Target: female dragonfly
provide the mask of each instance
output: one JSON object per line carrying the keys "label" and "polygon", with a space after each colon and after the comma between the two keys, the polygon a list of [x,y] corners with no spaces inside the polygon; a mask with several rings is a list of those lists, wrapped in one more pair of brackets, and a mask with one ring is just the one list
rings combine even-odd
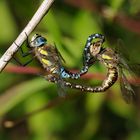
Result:
{"label": "female dragonfly", "polygon": [[[95,43],[92,43],[92,35],[86,40],[91,40],[87,43],[89,44],[85,46],[84,52],[84,56],[85,60],[84,63],[89,66],[88,68],[92,65],[93,65],[95,61],[98,61],[106,67],[108,71],[107,74],[107,76],[100,86],[94,87],[78,85],[77,84],[65,83],[68,87],[79,89],[83,91],[94,92],[99,92],[101,93],[105,91],[113,85],[117,80],[118,78],[118,74],[120,77],[120,85],[122,92],[123,97],[126,102],[128,103],[134,100],[135,93],[127,79],[124,73],[124,69],[133,71],[134,73],[137,72],[133,70],[131,66],[129,66],[127,62],[123,57],[119,51],[114,51],[113,49],[109,48],[104,48],[102,45],[103,42],[100,41]],[[94,59],[94,62],[91,62],[92,59]],[[117,50],[119,50],[118,48]]]}

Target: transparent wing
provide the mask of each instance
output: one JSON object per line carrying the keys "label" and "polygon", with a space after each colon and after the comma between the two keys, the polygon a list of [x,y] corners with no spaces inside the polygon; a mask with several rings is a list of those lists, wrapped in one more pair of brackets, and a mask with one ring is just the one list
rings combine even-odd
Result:
{"label": "transparent wing", "polygon": [[60,97],[65,97],[66,95],[66,89],[63,82],[63,79],[59,79],[57,84],[58,94]]}
{"label": "transparent wing", "polygon": [[62,60],[65,64],[65,59],[63,58],[61,54],[58,50],[56,44],[54,42],[54,46],[57,53],[60,58],[60,60]]}
{"label": "transparent wing", "polygon": [[115,49],[116,53],[117,52],[119,59],[120,66],[128,70],[130,70],[129,66],[130,60],[128,54],[128,50],[126,49],[124,44],[122,40],[120,39],[118,39],[117,45]]}
{"label": "transparent wing", "polygon": [[64,58],[62,56],[58,50],[55,43],[54,44],[55,53],[53,53],[59,57],[55,60],[54,61],[56,68],[57,71],[54,75],[57,85],[58,95],[62,97],[64,97],[66,93],[64,84],[63,83],[63,79],[61,75],[62,62],[65,62]]}
{"label": "transparent wing", "polygon": [[65,86],[64,88],[63,80],[59,75],[46,73],[47,72],[43,71],[45,72],[37,75],[43,78],[46,78],[44,79],[50,82],[56,83],[57,87],[58,95],[62,97],[64,97],[66,95]]}
{"label": "transparent wing", "polygon": [[58,60],[58,64],[57,65],[59,66],[58,77],[57,88],[58,86],[58,95],[62,97],[65,97],[66,93],[66,87],[64,85],[63,79],[61,75],[62,61],[60,60],[64,60],[62,56],[57,49],[56,47],[56,50],[58,54],[60,59]]}
{"label": "transparent wing", "polygon": [[127,50],[126,47],[122,39],[118,39],[117,44],[115,47],[115,51],[123,58],[128,61],[130,61],[129,54],[128,48]]}
{"label": "transparent wing", "polygon": [[140,64],[129,64],[129,70],[135,74],[136,76],[140,76]]}
{"label": "transparent wing", "polygon": [[130,84],[122,70],[122,69],[121,67],[119,71],[120,73],[120,86],[122,93],[123,99],[127,102],[125,103],[130,103],[134,101],[135,93]]}
{"label": "transparent wing", "polygon": [[115,50],[117,53],[119,57],[119,63],[120,67],[124,68],[125,69],[129,72],[130,75],[132,75],[133,79],[137,79],[138,76],[140,76],[140,64],[135,64],[132,62],[130,60],[128,55],[129,53],[124,44],[122,40],[120,38],[118,41],[117,48],[116,46]]}

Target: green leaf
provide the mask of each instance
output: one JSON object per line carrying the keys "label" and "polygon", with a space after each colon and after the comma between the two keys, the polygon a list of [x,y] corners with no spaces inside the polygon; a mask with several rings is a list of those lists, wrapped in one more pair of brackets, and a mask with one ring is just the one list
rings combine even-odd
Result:
{"label": "green leaf", "polygon": [[4,93],[0,96],[0,105],[1,107],[0,112],[0,116],[5,114],[6,113],[16,105],[27,98],[32,94],[37,92],[47,87],[47,81],[44,80],[40,78],[36,78],[38,79],[35,79],[21,83],[9,89]]}
{"label": "green leaf", "polygon": [[90,34],[97,33],[101,33],[101,27],[99,23],[100,19],[99,21],[99,17],[96,17],[94,16],[90,13],[86,11],[80,11],[75,18],[73,25],[73,33],[74,37],[78,40],[76,41],[83,43],[81,44],[85,44],[86,40]]}
{"label": "green leaf", "polygon": [[13,19],[9,9],[8,8],[7,3],[6,5],[6,1],[1,0],[0,3],[0,44],[6,43],[8,39],[9,40],[15,39],[14,38],[14,37],[16,33],[16,26]]}

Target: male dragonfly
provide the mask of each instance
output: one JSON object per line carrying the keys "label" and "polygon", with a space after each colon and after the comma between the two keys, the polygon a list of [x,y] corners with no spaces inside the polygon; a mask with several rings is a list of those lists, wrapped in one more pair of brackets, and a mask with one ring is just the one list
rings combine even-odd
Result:
{"label": "male dragonfly", "polygon": [[[35,34],[31,39],[31,41],[30,42],[27,38],[27,46],[30,50],[28,52],[24,53],[21,47],[22,56],[25,57],[31,54],[33,55],[33,58],[24,64],[24,66],[25,66],[31,62],[34,58],[37,58],[42,65],[44,69],[45,72],[41,75],[40,76],[44,77],[47,81],[58,83],[61,88],[64,89],[64,79],[69,79],[69,78],[73,79],[77,79],[81,77],[81,75],[85,74],[88,70],[89,66],[89,62],[87,63],[85,63],[85,60],[89,58],[84,58],[83,66],[81,70],[79,72],[75,73],[73,73],[68,70],[63,66],[62,61],[64,61],[64,60],[59,52],[56,47],[56,46],[51,45],[47,43],[47,39],[44,37],[38,34]],[[105,37],[99,34],[95,34],[93,35],[92,35],[91,39],[96,39],[96,38],[101,40],[102,43]],[[90,41],[89,39],[86,43],[86,46],[88,46]],[[90,63],[94,61],[89,60],[91,61]],[[86,55],[83,57],[87,57]],[[85,49],[84,51],[86,51]]]}

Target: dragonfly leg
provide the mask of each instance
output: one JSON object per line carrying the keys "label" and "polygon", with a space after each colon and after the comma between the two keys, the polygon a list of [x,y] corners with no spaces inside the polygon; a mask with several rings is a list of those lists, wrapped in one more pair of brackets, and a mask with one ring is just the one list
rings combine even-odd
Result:
{"label": "dragonfly leg", "polygon": [[26,32],[25,31],[26,38],[27,36],[26,42],[26,46],[29,48],[31,48],[30,45],[29,37],[28,36]]}
{"label": "dragonfly leg", "polygon": [[24,67],[25,66],[32,62],[34,58],[32,58],[25,63],[23,65],[17,58],[13,57],[14,60],[20,65]]}
{"label": "dragonfly leg", "polygon": [[[13,58],[18,64],[22,66],[26,66],[27,65],[33,61],[34,57],[29,60],[24,64],[21,63],[17,58],[13,57]],[[21,46],[20,49],[20,50],[22,57],[30,56],[28,55],[32,54],[33,50],[29,50],[28,52],[24,52]],[[16,44],[15,42],[16,46],[19,46]]]}

